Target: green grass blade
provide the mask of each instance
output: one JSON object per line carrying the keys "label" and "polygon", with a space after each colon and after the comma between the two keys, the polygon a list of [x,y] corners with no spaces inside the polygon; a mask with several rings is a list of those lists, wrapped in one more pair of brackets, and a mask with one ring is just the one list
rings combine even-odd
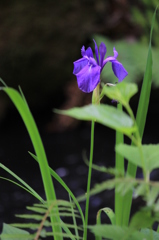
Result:
{"label": "green grass blade", "polygon": [[[122,194],[117,191],[117,186],[115,189],[115,211],[116,225],[122,226],[123,211],[124,205],[123,207],[123,202],[124,196],[122,196]],[[116,152],[116,156],[115,165],[116,170],[121,171],[123,174],[124,172],[124,157],[120,155]],[[116,145],[117,145],[124,142],[124,137],[122,133],[117,131],[116,132]],[[122,112],[122,105],[120,104],[118,104],[118,110],[119,108]]]}
{"label": "green grass blade", "polygon": [[8,168],[2,164],[0,162],[0,167],[3,169],[15,178],[23,185],[26,187],[24,187],[20,185],[18,186],[20,186],[24,189],[27,190],[35,197],[41,202],[43,203],[44,200],[42,199],[40,195],[36,192],[24,181],[19,177],[12,171]]}
{"label": "green grass blade", "polygon": [[6,87],[7,87],[6,83],[0,78],[0,82]]}
{"label": "green grass blade", "polygon": [[23,189],[32,195],[40,201],[43,202],[45,201],[35,192],[36,193],[32,192],[35,190],[32,191],[20,184],[10,179],[3,177],[0,176],[0,179],[2,179],[10,182],[14,184]]}
{"label": "green grass blade", "polygon": [[[1,88],[10,98],[16,107],[20,114],[28,131],[30,137],[35,151],[39,161],[39,165],[41,173],[45,191],[47,201],[56,200],[56,196],[52,180],[50,173],[48,164],[45,152],[41,138],[34,120],[30,111],[26,103],[22,97],[19,93],[19,92],[13,89],[8,87],[3,87],[5,88]],[[51,216],[51,220],[54,232],[60,232],[63,230],[62,229],[53,225],[54,222],[58,222],[61,220],[60,219],[52,217]],[[54,239],[60,239],[58,238],[54,237],[56,238]]]}
{"label": "green grass blade", "polygon": [[[74,227],[76,238],[78,238],[79,237],[77,224],[76,219],[75,213],[73,207],[71,206],[72,213],[73,223],[75,227]],[[70,201],[72,204],[72,200],[70,194],[69,197]]]}
{"label": "green grass blade", "polygon": [[20,93],[23,99],[23,100],[28,108],[29,108],[28,104],[22,90],[20,86],[18,86],[19,90]]}
{"label": "green grass blade", "polygon": [[[114,225],[115,225],[115,215],[113,211],[112,210],[112,209],[105,207],[107,208],[103,208],[98,211],[96,218],[96,225],[101,225],[101,216],[102,212],[104,212],[110,220],[111,224]],[[95,235],[95,240],[102,240],[102,237],[96,234]]]}
{"label": "green grass blade", "polygon": [[[146,67],[145,73],[142,86],[139,102],[138,107],[137,113],[136,120],[141,138],[142,138],[145,126],[149,102],[151,89],[152,79],[152,56],[151,41],[153,29],[155,21],[155,19],[157,8],[156,9],[153,16],[150,34],[150,39]],[[125,225],[127,226],[129,222],[130,212],[132,201],[132,192],[129,192],[129,193],[125,195],[124,206],[123,221],[123,225]],[[134,164],[130,163],[128,163],[127,174],[132,176],[135,177],[137,168]]]}
{"label": "green grass blade", "polygon": [[96,224],[101,224],[101,213],[104,212],[108,217],[109,218],[112,225],[116,225],[116,220],[115,215],[112,209],[111,209],[107,207],[100,209],[97,214],[96,219]]}
{"label": "green grass blade", "polygon": [[138,107],[137,113],[136,120],[141,138],[142,138],[145,126],[146,119],[147,115],[150,98],[151,89],[152,81],[152,64],[153,66],[152,57],[151,41],[153,29],[155,21],[155,18],[157,9],[157,7],[153,16],[151,30],[150,34],[150,38],[148,54],[146,68],[144,77],[141,92]]}

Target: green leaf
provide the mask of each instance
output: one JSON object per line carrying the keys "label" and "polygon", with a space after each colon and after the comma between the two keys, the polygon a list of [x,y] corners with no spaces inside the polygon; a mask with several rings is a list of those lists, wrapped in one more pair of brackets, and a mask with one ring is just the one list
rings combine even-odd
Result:
{"label": "green leaf", "polygon": [[30,234],[27,231],[19,229],[15,227],[8,225],[10,224],[3,223],[3,225],[2,234],[0,235],[1,239],[2,240],[6,239],[9,240],[15,239],[17,240],[26,239],[26,240],[31,238],[26,237]]}
{"label": "green leaf", "polygon": [[[31,229],[32,233],[36,234],[36,236],[43,236],[48,234],[51,236],[56,234],[57,235],[65,237],[66,236],[72,239],[77,239],[81,237],[77,236],[73,236],[75,235],[71,232],[71,229],[74,229],[78,230],[83,231],[83,228],[77,226],[77,225],[70,223],[70,224],[65,223],[60,219],[60,223],[54,222],[54,226],[59,226],[65,230],[66,234],[64,232],[60,233],[60,232],[56,233],[52,232],[52,229],[45,231],[45,227],[49,227],[53,225],[52,224],[49,220],[50,215],[51,216],[55,216],[55,218],[60,215],[62,217],[71,217],[72,220],[72,214],[74,211],[74,218],[78,217],[80,216],[76,214],[77,210],[75,208],[74,203],[68,201],[62,200],[55,200],[57,201],[46,202],[43,204],[35,204],[31,207],[27,207],[27,209],[31,211],[31,213],[27,214],[16,215],[16,217],[20,218],[20,223],[13,223],[12,226],[20,228],[24,228]],[[22,219],[27,219],[27,223],[22,223]],[[55,211],[58,207],[59,212]]]}
{"label": "green leaf", "polygon": [[93,232],[97,239],[97,235],[99,237],[110,238],[108,239],[118,240],[123,238],[124,234],[124,229],[120,228],[122,227],[110,225],[104,224],[97,224],[99,225],[89,226],[89,230],[90,228],[91,232]]}
{"label": "green leaf", "polygon": [[149,236],[151,238],[149,239],[158,240],[159,238],[159,233],[151,229],[146,229],[148,228],[144,229],[141,229],[141,232],[144,233],[145,236]]}
{"label": "green leaf", "polygon": [[97,225],[89,226],[89,230],[90,228],[91,232],[93,232],[97,239],[98,236],[106,239],[119,240],[143,240],[141,239],[148,240],[152,240],[148,234],[143,232],[139,232],[134,229],[129,228],[127,227],[123,227],[112,225],[103,224],[101,225]]}
{"label": "green leaf", "polygon": [[[159,156],[159,144],[155,145],[149,144],[151,145],[142,145],[142,149],[144,158],[145,168],[146,172],[150,172],[154,169],[158,168],[159,166],[159,160],[158,162]],[[116,151],[124,157],[129,161],[137,166],[141,167],[142,169],[142,163],[139,150],[138,147],[128,145],[124,144],[118,144],[120,145],[116,146]]]}
{"label": "green leaf", "polygon": [[114,107],[102,104],[100,105],[89,105],[79,108],[74,108],[67,110],[53,110],[57,113],[67,115],[71,117],[73,117],[77,119],[90,121],[92,120],[102,124],[116,130],[120,131],[129,136],[134,132],[136,131],[136,129],[133,125],[133,122],[131,118],[125,113]]}
{"label": "green leaf", "polygon": [[152,215],[151,211],[146,208],[144,209],[143,209],[140,211],[134,214],[132,218],[130,223],[130,227],[137,229],[146,228],[152,228],[152,226],[155,221],[155,217],[152,217]]}
{"label": "green leaf", "polygon": [[[136,179],[128,177],[122,177],[120,178],[116,178],[101,182],[101,183],[95,185],[90,191],[89,197],[90,196],[91,196],[99,193],[106,190],[107,189],[114,189],[112,188],[116,187],[117,191],[121,192],[122,195],[126,194],[126,192],[130,190],[133,186],[137,184],[139,182]],[[85,200],[86,198],[86,194],[79,196],[77,199],[79,202]]]}
{"label": "green leaf", "polygon": [[114,86],[109,86],[105,85],[103,88],[102,93],[103,93],[111,99],[114,99],[120,102],[124,106],[128,104],[131,97],[137,93],[138,89],[137,85],[132,83],[130,83],[122,82]]}

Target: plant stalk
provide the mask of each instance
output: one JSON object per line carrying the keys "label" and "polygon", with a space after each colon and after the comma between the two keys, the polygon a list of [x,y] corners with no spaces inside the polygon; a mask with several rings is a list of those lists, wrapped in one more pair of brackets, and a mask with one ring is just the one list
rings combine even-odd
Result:
{"label": "plant stalk", "polygon": [[85,227],[84,236],[84,240],[87,240],[87,227],[88,223],[89,207],[89,198],[90,188],[91,182],[92,168],[93,158],[94,142],[94,133],[95,123],[92,119],[91,128],[91,136],[90,151],[89,167],[88,174],[87,186],[86,199],[85,215]]}

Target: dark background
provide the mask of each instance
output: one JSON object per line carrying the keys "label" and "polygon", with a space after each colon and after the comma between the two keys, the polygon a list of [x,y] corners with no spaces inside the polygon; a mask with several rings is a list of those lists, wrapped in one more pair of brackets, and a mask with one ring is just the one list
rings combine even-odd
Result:
{"label": "dark background", "polygon": [[[81,106],[90,103],[92,94],[84,94],[78,90],[76,80],[72,73],[74,61],[80,58],[80,49],[84,44],[87,48],[92,42],[92,35],[102,35],[113,40],[124,40],[131,39],[148,45],[151,17],[146,17],[152,15],[155,8],[154,4],[145,4],[141,1],[115,0],[110,1],[102,0],[95,1],[91,0],[62,0],[54,1],[48,0],[44,1],[38,0],[19,1],[14,0],[6,1],[0,0],[0,76],[6,84],[17,89],[20,84],[41,133],[49,163],[63,178],[76,196],[84,193],[86,189],[87,173],[87,166],[83,163],[82,154],[83,149],[89,156],[90,128],[90,123],[82,123],[66,117],[55,116],[52,111],[53,108],[69,108],[75,106]],[[28,134],[16,109],[5,94],[1,92],[0,97],[0,161],[22,178],[45,198],[38,166],[27,152],[33,150]],[[37,201],[32,196],[11,183],[0,180],[1,191],[0,200],[0,212],[1,222],[9,223],[15,221],[14,213],[24,213],[25,207]],[[114,161],[114,145],[115,135],[113,131],[97,124],[95,134],[95,150],[94,163],[113,167]],[[143,142],[148,143],[157,143],[158,138],[156,134],[158,127],[158,89],[153,88]],[[94,223],[96,213],[99,208],[107,206],[113,208],[113,191],[109,191],[91,198],[90,223]],[[106,179],[107,175],[93,171],[92,185]],[[67,195],[55,181],[57,197],[67,199]],[[134,112],[136,111],[139,93],[131,101]],[[11,176],[0,169],[0,176],[10,177]],[[152,45],[158,48],[155,36]],[[138,205],[138,200],[134,201],[134,210]],[[81,206],[84,210],[84,202]]]}

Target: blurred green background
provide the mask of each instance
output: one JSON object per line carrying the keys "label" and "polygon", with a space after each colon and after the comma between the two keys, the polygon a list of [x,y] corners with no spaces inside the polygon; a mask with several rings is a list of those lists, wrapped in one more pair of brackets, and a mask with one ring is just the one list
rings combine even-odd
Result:
{"label": "blurred green background", "polygon": [[[143,77],[147,55],[150,29],[152,16],[156,6],[157,2],[146,0],[139,1],[131,0],[57,0],[59,1],[51,0],[26,0],[0,0],[0,76],[8,85],[16,88],[20,85],[30,106],[41,111],[44,109],[51,109],[60,105],[67,99],[69,94],[76,94],[77,90],[76,78],[72,75],[74,61],[80,58],[80,49],[84,44],[87,48],[90,44],[93,48],[92,40],[94,37],[99,45],[101,40],[105,42],[108,50],[108,54],[112,55],[114,45],[119,53],[119,61],[121,61],[129,73],[127,81],[139,82]],[[159,87],[159,76],[158,62],[159,56],[159,40],[158,22],[159,18],[157,13],[157,18],[153,34],[154,72],[153,76],[154,86]],[[2,117],[11,102],[1,93],[0,100],[0,114]],[[101,79],[108,82],[116,80],[111,71],[111,67],[106,66]],[[78,105],[83,104],[84,95],[81,95]],[[75,90],[69,92],[68,84],[74,86]]]}

